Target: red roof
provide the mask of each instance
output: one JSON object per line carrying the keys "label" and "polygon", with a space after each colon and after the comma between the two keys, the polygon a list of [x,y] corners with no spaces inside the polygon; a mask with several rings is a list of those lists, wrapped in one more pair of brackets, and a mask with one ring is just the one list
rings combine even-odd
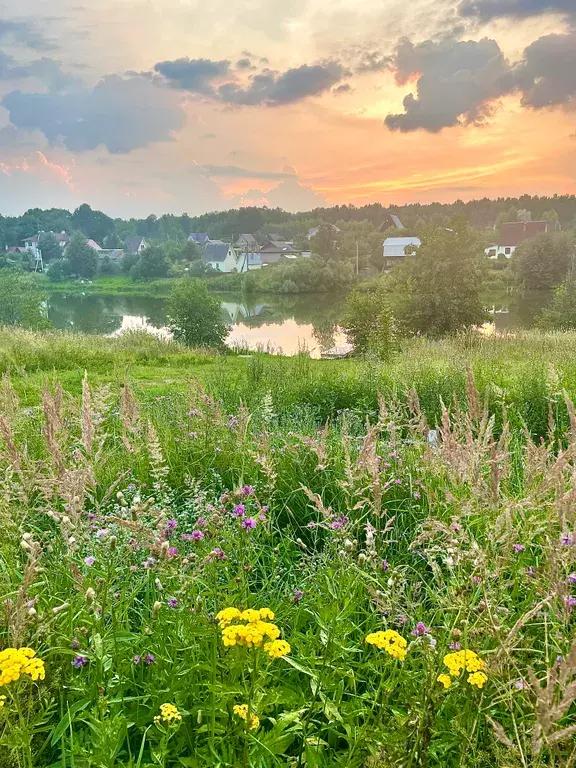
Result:
{"label": "red roof", "polygon": [[507,222],[502,225],[498,245],[503,247],[516,246],[528,239],[532,238],[541,233],[547,232],[548,222],[544,221],[529,221],[525,222]]}

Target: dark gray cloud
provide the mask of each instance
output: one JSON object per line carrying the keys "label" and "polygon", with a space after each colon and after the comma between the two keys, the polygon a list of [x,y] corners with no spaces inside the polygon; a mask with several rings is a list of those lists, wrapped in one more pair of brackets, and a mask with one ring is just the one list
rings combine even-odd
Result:
{"label": "dark gray cloud", "polygon": [[165,78],[171,87],[192,92],[210,94],[213,90],[212,81],[227,74],[231,65],[228,60],[214,61],[207,59],[196,59],[182,58],[177,60],[160,62],[154,65],[154,70]]}
{"label": "dark gray cloud", "polygon": [[353,90],[351,85],[348,83],[344,83],[334,88],[333,91],[334,94],[339,95],[351,92]]}
{"label": "dark gray cloud", "polygon": [[268,70],[252,77],[249,84],[244,87],[234,83],[226,83],[218,88],[218,94],[222,101],[232,104],[243,105],[256,105],[277,106],[293,103],[310,96],[318,95],[333,87],[349,74],[341,64],[334,61],[316,65],[304,65],[279,73]]}
{"label": "dark gray cloud", "polygon": [[389,129],[405,132],[421,129],[434,132],[459,124],[481,123],[490,111],[491,102],[513,87],[510,77],[510,67],[496,41],[485,39],[478,41],[458,41],[446,39],[439,42],[427,41],[416,45],[406,39],[402,40],[397,47],[392,64],[398,84],[403,85],[415,76],[419,76],[416,87],[417,93],[408,95],[404,100],[405,113],[389,115],[384,122]]}
{"label": "dark gray cloud", "polygon": [[43,34],[39,32],[33,23],[27,20],[11,19],[0,19],[0,41],[6,40],[10,42],[17,43],[34,50],[51,50],[56,47],[53,42],[47,40]]}
{"label": "dark gray cloud", "polygon": [[236,68],[240,70],[252,70],[256,69],[249,58],[242,58],[236,62]]}
{"label": "dark gray cloud", "polygon": [[381,51],[373,50],[365,50],[360,53],[358,61],[355,67],[357,73],[376,72],[386,70],[390,67],[392,60],[391,56],[383,55]]}
{"label": "dark gray cloud", "polygon": [[522,104],[537,109],[562,105],[566,107],[576,106],[576,31],[568,34],[551,34],[540,38],[526,48],[522,62],[516,67],[514,75],[516,82],[523,93]]}
{"label": "dark gray cloud", "polygon": [[21,129],[41,131],[51,143],[62,142],[70,151],[82,151],[104,146],[112,153],[126,153],[154,142],[170,140],[174,131],[183,128],[185,117],[175,95],[168,89],[159,88],[144,78],[134,78],[124,79],[116,75],[105,77],[92,89],[81,89],[67,93],[26,93],[14,91],[6,95],[1,104],[8,110],[11,124]]}
{"label": "dark gray cloud", "polygon": [[524,18],[551,13],[576,16],[576,5],[575,0],[464,0],[459,7],[459,12],[464,17],[472,17],[484,22],[494,19],[507,17]]}
{"label": "dark gray cloud", "polygon": [[18,80],[30,78],[34,78],[39,80],[45,84],[50,91],[58,91],[76,84],[76,79],[61,70],[61,63],[51,58],[43,57],[26,64],[20,64],[16,63],[13,57],[0,50],[0,80]]}
{"label": "dark gray cloud", "polygon": [[262,172],[250,170],[235,166],[229,165],[222,166],[217,165],[206,164],[202,166],[211,177],[245,178],[264,179],[278,179],[278,180],[290,178],[296,174],[285,171],[279,172]]}

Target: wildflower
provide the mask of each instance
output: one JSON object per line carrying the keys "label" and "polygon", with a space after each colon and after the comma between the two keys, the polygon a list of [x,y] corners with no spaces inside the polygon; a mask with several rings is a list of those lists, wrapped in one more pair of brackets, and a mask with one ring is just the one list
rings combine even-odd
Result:
{"label": "wildflower", "polygon": [[430,629],[421,621],[419,621],[416,626],[411,633],[412,635],[417,637],[430,634]]}
{"label": "wildflower", "polygon": [[299,589],[295,589],[293,593],[293,602],[298,603],[303,597],[303,591]]}
{"label": "wildflower", "polygon": [[402,485],[402,480],[398,478],[399,479],[395,479],[394,483],[396,484],[394,485]]}
{"label": "wildflower", "polygon": [[573,608],[576,608],[576,597],[570,595],[570,596],[565,597],[565,602],[566,606],[570,612]]}
{"label": "wildflower", "polygon": [[[205,517],[199,517],[196,523],[197,528],[199,528],[206,527],[207,523],[207,521]],[[207,508],[213,509],[212,505],[207,505]]]}
{"label": "wildflower", "polygon": [[255,491],[253,487],[249,485],[244,485],[241,491],[241,492],[243,496],[249,496],[253,495]]}
{"label": "wildflower", "polygon": [[525,551],[525,546],[521,544],[517,543],[516,542],[513,546],[514,551],[518,553]]}
{"label": "wildflower", "polygon": [[253,529],[257,527],[257,521],[252,518],[248,518],[244,520],[243,519],[242,524],[241,524],[243,528],[247,530],[249,529]]}
{"label": "wildflower", "polygon": [[481,577],[477,576],[473,576],[472,579],[473,583],[477,585],[481,583],[482,581]]}
{"label": "wildflower", "polygon": [[243,504],[239,504],[234,507],[233,514],[236,517],[240,517],[244,516],[245,512],[245,505]]}
{"label": "wildflower", "polygon": [[396,631],[388,629],[389,630],[375,632],[370,634],[365,638],[365,642],[386,651],[390,656],[404,662],[406,654],[407,641],[400,635]]}
{"label": "wildflower", "polygon": [[458,642],[452,642],[451,644],[450,642],[449,648],[453,650],[460,650],[461,648],[461,644]]}
{"label": "wildflower", "polygon": [[568,579],[568,583],[571,584],[576,584],[576,572],[572,572],[574,573],[569,574]]}
{"label": "wildflower", "polygon": [[84,562],[87,566],[91,566],[94,565],[95,561],[95,557],[91,556],[87,556],[89,557],[84,558]]}
{"label": "wildflower", "polygon": [[387,571],[390,569],[390,565],[386,559],[383,559],[381,562],[380,566],[383,571]]}
{"label": "wildflower", "polygon": [[99,538],[104,538],[109,532],[109,530],[107,529],[100,529],[96,531],[96,536]]}
{"label": "wildflower", "polygon": [[[234,713],[247,723],[248,719],[248,705],[244,704],[245,705],[235,705],[233,708]],[[251,712],[250,715],[250,730],[254,730],[259,727],[260,723],[258,716]]]}
{"label": "wildflower", "polygon": [[174,547],[169,547],[167,550],[166,554],[170,557],[176,557],[178,554],[178,548]]}
{"label": "wildflower", "polygon": [[149,569],[154,565],[156,561],[154,557],[149,557],[142,563],[142,567],[145,569]]}
{"label": "wildflower", "polygon": [[175,705],[167,703],[160,705],[160,715],[154,716],[154,722],[158,725],[163,722],[170,727],[174,726],[180,723],[182,719],[182,715],[181,714]]}
{"label": "wildflower", "polygon": [[72,650],[78,650],[80,647],[80,642],[78,638],[76,637],[74,637],[72,641],[70,646]]}
{"label": "wildflower", "polygon": [[526,688],[527,686],[526,682],[523,680],[519,680],[514,683],[514,688],[517,690],[522,690]]}
{"label": "wildflower", "polygon": [[444,688],[446,689],[450,688],[452,681],[450,675],[443,673],[442,673],[435,679],[442,684],[443,684]]}
{"label": "wildflower", "polygon": [[287,641],[277,639],[270,642],[264,644],[264,649],[268,654],[272,658],[280,658],[285,656],[289,654],[291,650],[291,647]]}
{"label": "wildflower", "polygon": [[89,659],[85,656],[81,655],[77,655],[71,663],[74,668],[78,669],[83,668],[89,664]]}
{"label": "wildflower", "polygon": [[534,567],[532,566],[530,566],[526,568],[526,575],[530,577],[535,577],[536,575],[536,571]]}
{"label": "wildflower", "polygon": [[133,658],[133,663],[136,665],[140,664],[141,660],[141,656],[137,655],[136,654]]}
{"label": "wildflower", "polygon": [[570,546],[574,544],[576,540],[574,536],[570,533],[566,533],[562,535],[561,539],[561,543],[565,546]]}
{"label": "wildflower", "polygon": [[89,587],[87,591],[86,590],[85,598],[88,603],[92,603],[95,598],[96,594],[93,588]]}
{"label": "wildflower", "polygon": [[413,497],[415,500],[419,500],[421,497],[421,496],[420,492],[417,491],[413,493]]}
{"label": "wildflower", "polygon": [[337,530],[342,528],[342,522],[338,521],[334,521],[331,526],[334,530]]}
{"label": "wildflower", "polygon": [[172,598],[168,600],[168,607],[173,608],[177,608],[179,604],[179,602],[177,599],[173,598]]}
{"label": "wildflower", "polygon": [[144,659],[144,663],[148,666],[152,665],[155,661],[155,656],[149,652],[145,654]]}
{"label": "wildflower", "polygon": [[219,623],[220,628],[228,626],[232,621],[241,617],[241,612],[236,608],[232,607],[221,610],[216,616],[216,619]]}
{"label": "wildflower", "polygon": [[214,559],[218,559],[222,560],[226,559],[226,555],[222,549],[218,547],[216,547],[211,551],[210,556]]}
{"label": "wildflower", "polygon": [[45,670],[43,661],[35,657],[35,650],[25,647],[20,649],[8,648],[0,652],[0,686],[6,685],[19,679],[21,675],[25,675],[34,681],[39,680],[44,680],[45,676]]}
{"label": "wildflower", "polygon": [[174,530],[178,527],[178,521],[175,519],[171,519],[166,522],[166,526],[165,530],[169,532],[173,531]]}
{"label": "wildflower", "polygon": [[481,689],[487,681],[487,675],[480,671],[472,673],[468,677],[468,682],[472,685],[477,687]]}

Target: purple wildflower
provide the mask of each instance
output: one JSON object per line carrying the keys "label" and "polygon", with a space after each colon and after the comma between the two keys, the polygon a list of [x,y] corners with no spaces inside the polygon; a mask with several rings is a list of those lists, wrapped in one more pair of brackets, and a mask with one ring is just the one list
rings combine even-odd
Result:
{"label": "purple wildflower", "polygon": [[303,598],[303,591],[299,589],[295,589],[293,593],[293,602],[297,603],[298,602]]}
{"label": "purple wildflower", "polygon": [[413,493],[413,497],[415,500],[419,500],[421,497],[421,496],[420,492],[417,491]]}
{"label": "purple wildflower", "polygon": [[168,607],[173,608],[177,608],[179,604],[179,602],[177,599],[173,598],[172,598],[168,600]]}
{"label": "purple wildflower", "polygon": [[109,532],[109,530],[107,529],[100,529],[96,531],[96,535],[98,538],[102,538],[106,536]]}
{"label": "purple wildflower", "polygon": [[152,665],[155,661],[155,656],[149,652],[145,654],[144,658],[144,662],[147,666]]}
{"label": "purple wildflower", "polygon": [[267,513],[269,511],[269,507],[267,505],[263,505],[265,506],[262,506],[262,512]]}
{"label": "purple wildflower", "polygon": [[217,547],[215,548],[214,548],[210,554],[213,558],[222,560],[226,559],[226,556],[224,552],[221,548]]}
{"label": "purple wildflower", "polygon": [[525,546],[521,544],[517,543],[516,542],[513,546],[514,551],[518,553],[525,551]]}
{"label": "purple wildflower", "polygon": [[234,507],[233,514],[236,517],[240,517],[244,516],[245,512],[245,505],[243,504],[239,504]]}
{"label": "purple wildflower", "polygon": [[94,565],[95,561],[95,557],[91,556],[87,556],[89,557],[84,558],[84,562],[87,566],[91,566]]}
{"label": "purple wildflower", "polygon": [[453,650],[459,651],[461,648],[461,644],[458,642],[451,642],[449,646],[450,649]]}
{"label": "purple wildflower", "polygon": [[307,528],[315,528],[317,524],[314,522],[312,521],[307,524]]}
{"label": "purple wildflower", "polygon": [[243,520],[241,524],[244,529],[253,529],[257,527],[257,522],[255,519],[251,518],[246,518],[248,519]]}
{"label": "purple wildflower", "polygon": [[133,662],[136,666],[137,665],[141,662],[141,656],[137,655],[136,654],[133,658]]}
{"label": "purple wildflower", "polygon": [[203,540],[204,538],[204,533],[200,530],[193,530],[191,534],[191,540],[198,541]]}
{"label": "purple wildflower", "polygon": [[412,630],[411,634],[416,637],[426,635],[430,633],[430,629],[421,621],[419,621],[414,629]]}
{"label": "purple wildflower", "polygon": [[331,525],[331,527],[335,530],[341,529],[343,524],[339,521],[334,521]]}
{"label": "purple wildflower", "polygon": [[79,650],[80,646],[80,642],[78,638],[76,637],[74,637],[72,641],[70,646],[72,650]]}
{"label": "purple wildflower", "polygon": [[562,664],[564,661],[564,657],[561,655],[557,655],[556,659],[556,663],[558,664]]}
{"label": "purple wildflower", "polygon": [[576,608],[576,597],[570,595],[565,598],[565,603],[569,611],[570,611],[575,608]]}
{"label": "purple wildflower", "polygon": [[77,655],[72,662],[72,666],[78,669],[88,665],[89,661],[89,659],[85,656],[81,655]]}
{"label": "purple wildflower", "polygon": [[394,480],[394,483],[399,486],[400,485],[402,485],[402,480],[399,478],[398,478]]}
{"label": "purple wildflower", "polygon": [[390,567],[390,565],[386,559],[383,559],[381,562],[381,569],[384,571],[388,571]]}
{"label": "purple wildflower", "polygon": [[88,513],[88,518],[89,522],[93,522],[96,518],[96,515],[93,513]]}
{"label": "purple wildflower", "polygon": [[472,579],[473,583],[477,585],[481,583],[482,581],[481,577],[477,576],[473,576]]}
{"label": "purple wildflower", "polygon": [[139,549],[139,545],[138,541],[134,538],[130,538],[129,543],[129,544],[134,550],[138,550]]}
{"label": "purple wildflower", "polygon": [[266,515],[261,513],[261,514],[258,515],[258,520],[262,522],[265,522],[266,520]]}
{"label": "purple wildflower", "polygon": [[135,565],[130,565],[129,570],[133,572],[137,570],[137,566]]}
{"label": "purple wildflower", "polygon": [[169,547],[167,550],[167,555],[170,557],[176,557],[178,554],[178,548],[174,547]]}
{"label": "purple wildflower", "polygon": [[524,690],[527,686],[526,682],[522,679],[517,681],[514,684],[514,688],[517,690]]}
{"label": "purple wildflower", "polygon": [[[207,521],[205,517],[199,517],[196,523],[197,528],[199,528],[206,527],[207,523]],[[207,506],[211,507],[212,509],[214,508],[210,505]]]}
{"label": "purple wildflower", "polygon": [[534,567],[532,566],[530,566],[526,568],[526,575],[530,577],[535,577],[536,575],[536,571]]}
{"label": "purple wildflower", "polygon": [[171,531],[175,530],[178,526],[178,521],[175,519],[171,519],[167,521],[166,525],[166,529],[167,531]]}
{"label": "purple wildflower", "polygon": [[569,546],[573,545],[575,540],[573,535],[569,533],[564,533],[561,538],[561,541],[564,546]]}
{"label": "purple wildflower", "polygon": [[576,584],[576,572],[572,572],[574,573],[569,574],[568,579],[568,583],[572,584]]}
{"label": "purple wildflower", "polygon": [[148,569],[152,567],[155,563],[156,561],[154,557],[148,557],[142,564],[143,568]]}
{"label": "purple wildflower", "polygon": [[249,496],[253,495],[255,491],[253,487],[249,485],[244,485],[241,491],[241,492],[243,496]]}

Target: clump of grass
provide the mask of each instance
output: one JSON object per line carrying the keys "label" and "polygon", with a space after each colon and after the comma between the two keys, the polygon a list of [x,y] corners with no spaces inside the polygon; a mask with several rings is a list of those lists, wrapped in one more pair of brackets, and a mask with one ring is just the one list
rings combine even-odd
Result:
{"label": "clump of grass", "polygon": [[[501,397],[498,419],[471,372],[466,373],[459,403],[438,402],[439,420],[429,419],[415,389],[396,398],[379,397],[371,414],[361,407],[346,410],[320,428],[308,412],[293,413],[290,424],[272,392],[233,410],[208,388],[195,381],[183,392],[143,399],[127,382],[97,386],[85,375],[79,396],[68,395],[58,384],[42,388],[35,408],[23,406],[8,376],[0,389],[0,521],[0,590],[5,613],[1,641],[5,648],[31,647],[43,664],[46,679],[4,678],[0,711],[0,749],[7,764],[34,766],[96,765],[351,766],[570,766],[574,764],[576,567],[576,521],[573,506],[576,449],[574,405],[553,371],[546,376],[547,438],[533,439],[511,404]],[[310,362],[301,363],[301,379],[312,378]],[[263,374],[252,366],[253,383]],[[572,425],[564,432],[559,417]]]}

